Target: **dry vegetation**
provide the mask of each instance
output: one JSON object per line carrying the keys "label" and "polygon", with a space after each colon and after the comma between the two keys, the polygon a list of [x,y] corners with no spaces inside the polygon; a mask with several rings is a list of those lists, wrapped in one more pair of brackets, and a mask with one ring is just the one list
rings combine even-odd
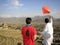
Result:
{"label": "dry vegetation", "polygon": [[[23,45],[22,42],[23,39],[22,38],[21,31],[22,27],[26,24],[23,22],[24,23],[16,22],[6,22],[8,23],[4,22],[5,23],[1,22],[0,25],[0,45],[13,45],[22,44]],[[55,34],[54,37],[55,38],[59,38],[60,40],[60,35],[59,37],[56,33],[58,33],[59,32],[60,34],[60,26],[59,21],[58,23],[54,23],[54,34]],[[33,26],[37,28],[37,32],[40,31],[42,31],[44,26],[44,23],[40,23],[35,22],[31,23],[34,25]],[[35,40],[36,44],[34,45],[41,45],[41,43],[40,43],[36,41]],[[39,36],[39,35],[38,34],[38,36]]]}

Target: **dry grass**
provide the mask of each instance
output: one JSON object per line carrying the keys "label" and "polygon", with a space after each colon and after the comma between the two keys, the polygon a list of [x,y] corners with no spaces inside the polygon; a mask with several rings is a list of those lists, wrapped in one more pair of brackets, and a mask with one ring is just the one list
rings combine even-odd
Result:
{"label": "dry grass", "polygon": [[[7,23],[5,22],[3,26],[1,22],[0,25],[0,45],[17,45],[17,43],[22,43],[22,39],[23,41],[21,33],[21,28],[26,24],[24,23],[20,23],[16,22],[18,23],[14,22],[16,23],[12,22],[14,23],[11,22]],[[37,28],[37,31],[42,31],[44,27],[44,23],[40,23],[34,22],[33,23],[32,22],[33,26]],[[55,23],[57,24],[54,24],[54,32],[59,32],[60,30],[60,24],[59,23]],[[35,41],[35,45],[41,45],[41,44]],[[56,38],[57,38],[57,37],[56,36]]]}

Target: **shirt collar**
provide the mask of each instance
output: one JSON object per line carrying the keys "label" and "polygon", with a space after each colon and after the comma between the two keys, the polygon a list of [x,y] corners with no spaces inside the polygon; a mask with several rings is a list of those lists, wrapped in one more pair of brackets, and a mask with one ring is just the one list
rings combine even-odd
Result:
{"label": "shirt collar", "polygon": [[26,24],[26,26],[31,26],[31,24]]}

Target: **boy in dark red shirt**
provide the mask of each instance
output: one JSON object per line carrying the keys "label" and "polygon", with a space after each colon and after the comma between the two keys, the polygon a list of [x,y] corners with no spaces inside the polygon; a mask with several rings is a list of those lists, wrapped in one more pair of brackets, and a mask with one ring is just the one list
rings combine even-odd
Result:
{"label": "boy in dark red shirt", "polygon": [[34,42],[34,41],[36,37],[36,30],[33,26],[32,28],[31,21],[33,20],[30,18],[26,18],[26,26],[23,27],[22,30],[23,41],[23,45],[35,45]]}

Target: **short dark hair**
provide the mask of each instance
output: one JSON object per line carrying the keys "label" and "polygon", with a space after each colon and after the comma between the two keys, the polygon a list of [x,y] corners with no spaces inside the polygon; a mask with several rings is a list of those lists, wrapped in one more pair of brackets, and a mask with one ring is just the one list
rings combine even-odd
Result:
{"label": "short dark hair", "polygon": [[45,23],[48,23],[49,21],[49,19],[47,18],[45,18]]}
{"label": "short dark hair", "polygon": [[26,17],[26,24],[30,24],[32,20],[29,16],[27,19]]}

